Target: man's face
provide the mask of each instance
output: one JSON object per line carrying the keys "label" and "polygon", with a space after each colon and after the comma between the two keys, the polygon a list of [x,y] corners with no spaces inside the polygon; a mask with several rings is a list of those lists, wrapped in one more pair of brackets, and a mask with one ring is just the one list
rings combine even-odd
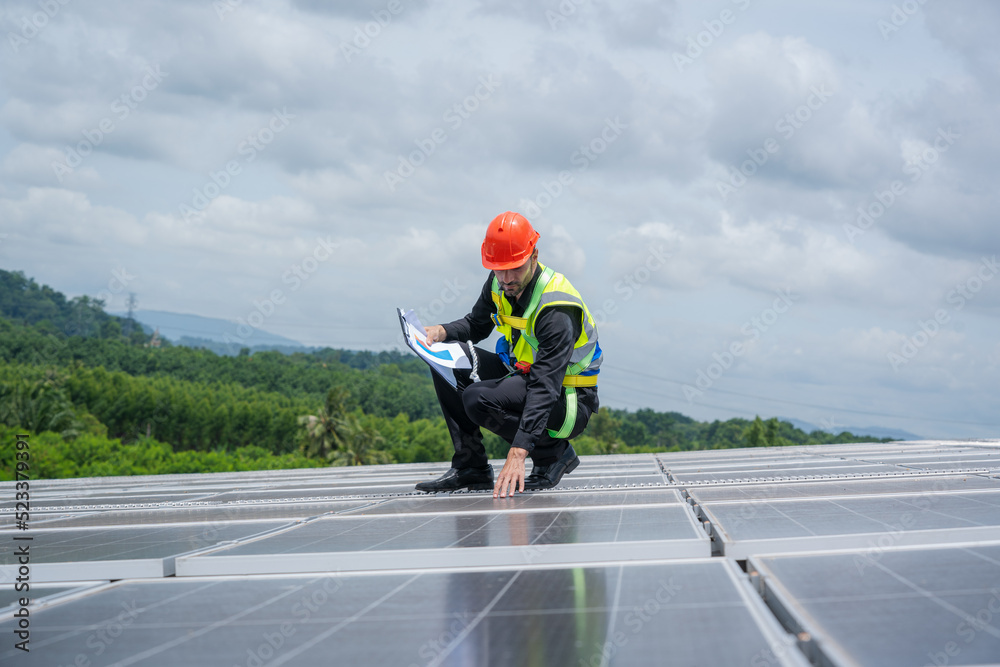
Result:
{"label": "man's face", "polygon": [[519,267],[505,270],[494,270],[494,274],[500,286],[508,300],[517,300],[530,281],[534,272],[537,255],[536,250],[527,261]]}

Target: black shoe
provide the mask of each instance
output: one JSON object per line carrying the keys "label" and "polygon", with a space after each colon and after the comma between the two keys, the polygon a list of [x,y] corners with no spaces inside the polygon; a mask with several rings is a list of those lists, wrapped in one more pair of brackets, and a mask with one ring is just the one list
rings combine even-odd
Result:
{"label": "black shoe", "polygon": [[487,465],[483,468],[451,468],[442,476],[438,479],[419,483],[415,486],[416,490],[430,492],[451,491],[466,488],[473,490],[489,490],[494,488],[493,466]]}
{"label": "black shoe", "polygon": [[555,487],[564,475],[569,473],[576,469],[580,462],[579,458],[571,444],[555,463],[545,466],[534,465],[531,474],[526,478],[524,486],[525,490],[537,490]]}

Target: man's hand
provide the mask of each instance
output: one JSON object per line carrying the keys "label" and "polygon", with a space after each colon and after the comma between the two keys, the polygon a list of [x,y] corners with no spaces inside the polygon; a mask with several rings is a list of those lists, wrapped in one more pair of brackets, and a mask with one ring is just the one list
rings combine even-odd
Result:
{"label": "man's hand", "polygon": [[512,497],[516,491],[524,492],[525,468],[525,459],[527,455],[527,450],[517,447],[511,447],[508,453],[507,458],[495,484],[493,496],[503,498],[509,493]]}
{"label": "man's hand", "polygon": [[428,327],[424,327],[427,341],[428,344],[432,344],[445,341],[447,337],[447,333],[442,325],[433,325]]}

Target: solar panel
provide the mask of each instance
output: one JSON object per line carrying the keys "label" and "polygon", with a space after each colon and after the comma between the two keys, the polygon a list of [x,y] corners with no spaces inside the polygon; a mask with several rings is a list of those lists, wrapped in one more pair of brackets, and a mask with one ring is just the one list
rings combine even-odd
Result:
{"label": "solar panel", "polygon": [[785,456],[775,458],[720,461],[706,461],[681,465],[670,463],[666,466],[671,472],[676,473],[725,471],[782,470],[821,469],[839,467],[865,466],[871,463],[838,459],[828,459],[817,457],[806,458]]}
{"label": "solar panel", "polygon": [[[647,471],[651,472],[659,469],[658,459],[655,454],[617,454],[615,455],[580,455],[581,465],[589,469],[613,468],[613,469]],[[505,459],[498,459],[497,463],[503,463]]]}
{"label": "solar panel", "polygon": [[177,560],[177,576],[370,570],[399,568],[402,562],[409,567],[437,567],[542,563],[672,557],[685,558],[710,556],[710,541],[687,504],[676,504],[657,507],[578,508],[564,511],[500,511],[490,514],[470,513],[362,516],[344,516],[318,519],[282,533]]}
{"label": "solar panel", "polygon": [[881,454],[876,457],[881,461],[886,462],[908,463],[925,462],[981,461],[1000,461],[1000,451],[986,451],[979,449],[962,449],[943,452],[939,450],[932,450],[924,452],[907,452],[887,454]]}
{"label": "solar panel", "polygon": [[807,458],[814,455],[804,448],[783,447],[781,448],[752,448],[736,449],[696,450],[685,452],[674,452],[660,453],[655,455],[658,460],[680,465],[691,462],[714,461],[778,460],[792,458]]}
{"label": "solar panel", "polygon": [[653,486],[664,486],[668,483],[662,474],[648,475],[624,475],[616,476],[608,475],[597,477],[576,476],[575,472],[570,475],[564,476],[558,487],[551,491],[556,492],[561,492],[569,490],[594,489],[610,489],[630,487]]}
{"label": "solar panel", "polygon": [[910,462],[903,464],[899,464],[913,469],[933,471],[950,471],[955,470],[978,471],[988,471],[1000,468],[1000,460],[993,458],[964,458],[948,461],[924,461]]}
{"label": "solar panel", "polygon": [[912,494],[858,498],[821,498],[770,500],[755,502],[707,502],[700,505],[721,543],[724,555],[744,559],[752,554],[837,549],[861,548],[887,543],[892,545],[934,544],[975,540],[1000,539],[1000,493],[985,491],[945,494]]}
{"label": "solar panel", "polygon": [[725,482],[794,479],[818,479],[823,478],[872,476],[882,474],[907,475],[907,471],[894,466],[882,464],[829,466],[810,468],[785,468],[773,469],[763,468],[751,470],[743,469],[734,471],[677,473],[671,473],[672,478],[679,484],[721,483]]}
{"label": "solar panel", "polygon": [[224,503],[256,501],[297,502],[350,497],[409,493],[414,491],[414,482],[404,484],[382,484],[331,486],[319,489],[304,490],[300,489],[255,489],[223,492],[212,496],[208,501]]}
{"label": "solar panel", "polygon": [[869,550],[856,553],[753,557],[749,564],[759,572],[766,600],[789,625],[810,635],[811,650],[833,664],[896,665],[994,665],[1000,657],[1000,632],[997,621],[1000,610],[1000,544],[955,548]]}
{"label": "solar panel", "polygon": [[853,479],[839,479],[804,482],[781,481],[766,483],[692,487],[689,494],[698,502],[771,499],[918,493],[946,493],[971,490],[1000,490],[1000,480],[977,475],[956,476],[899,476]]}
{"label": "solar panel", "polygon": [[[970,625],[975,652],[956,639],[955,618],[1000,605],[990,597],[1000,559],[1000,442],[925,441],[582,457],[582,464],[555,489],[493,500],[491,492],[417,493],[412,485],[444,473],[447,463],[74,480],[33,480],[30,535],[32,539],[32,653],[17,664],[72,664],[81,653],[93,664],[328,664],[575,664],[803,664],[807,654],[816,664],[956,664],[996,657],[992,622]],[[13,512],[0,512],[0,585],[12,582],[17,567],[11,554]],[[880,623],[920,648],[893,663],[894,644],[872,628]],[[0,633],[11,625],[10,586],[1,586]],[[94,644],[109,627],[121,632],[96,655]],[[0,482],[0,507],[10,507],[14,487]],[[744,560],[764,576],[747,577],[735,559]],[[120,580],[91,588],[83,580]],[[0,646],[0,664],[14,655]]]}
{"label": "solar panel", "polygon": [[[212,494],[167,494],[157,495],[148,493],[139,495],[104,495],[75,498],[62,496],[50,497],[32,495],[32,506],[35,511],[76,510],[84,510],[107,507],[114,505],[123,506],[150,506],[178,502],[202,500]],[[13,509],[14,501],[0,503],[2,509]]]}
{"label": "solar panel", "polygon": [[545,493],[519,493],[503,499],[494,499],[491,492],[459,494],[423,495],[395,499],[351,511],[351,514],[381,514],[463,512],[491,512],[512,510],[557,509],[566,509],[607,506],[656,505],[683,503],[683,499],[676,489],[657,489],[608,490],[603,492]]}
{"label": "solar panel", "polygon": [[[18,664],[70,664],[79,653],[94,661],[99,646],[101,664],[172,666],[180,664],[229,665],[299,665],[336,664],[381,665],[488,665],[499,667],[539,664],[644,666],[663,663],[697,665],[758,664],[804,666],[805,661],[736,568],[725,560],[587,567],[525,568],[303,577],[214,578],[127,582],[35,614],[31,654],[17,655]],[[16,654],[7,643],[0,650],[0,661],[12,660]],[[9,635],[11,622],[0,623],[0,632]]]}
{"label": "solar panel", "polygon": [[40,514],[31,524],[36,527],[53,528],[145,525],[146,526],[171,523],[207,523],[217,525],[224,522],[255,521],[282,519],[286,521],[301,520],[329,513],[339,513],[375,505],[380,501],[372,499],[313,503],[266,503],[195,506],[183,506],[149,509],[122,509],[48,518]]}
{"label": "solar panel", "polygon": [[[253,521],[219,524],[208,523],[180,525],[42,529],[30,530],[31,579],[38,582],[71,581],[85,579],[115,579],[131,577],[159,577],[173,574],[173,560],[177,555],[207,548],[229,541],[264,533],[289,524],[282,521],[261,522]],[[0,572],[6,581],[12,581],[18,568],[15,545],[21,544],[7,539],[0,541]]]}

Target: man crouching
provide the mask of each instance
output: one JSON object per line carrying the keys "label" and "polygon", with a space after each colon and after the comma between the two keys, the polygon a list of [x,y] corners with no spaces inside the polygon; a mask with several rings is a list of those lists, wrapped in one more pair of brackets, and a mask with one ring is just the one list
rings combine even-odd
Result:
{"label": "man crouching", "polygon": [[[569,440],[583,432],[591,415],[598,410],[597,377],[602,360],[596,324],[578,292],[564,276],[539,263],[536,242],[540,236],[522,215],[508,211],[496,217],[489,225],[481,250],[483,266],[492,271],[469,315],[448,324],[425,327],[428,342],[462,341],[478,342],[488,337],[495,326],[502,335],[495,353],[476,348],[479,382],[472,382],[470,370],[456,371],[457,389],[434,373],[434,385],[455,449],[451,469],[438,479],[417,484],[415,489],[428,492],[493,488],[494,497],[504,497],[517,491],[553,488],[580,463]],[[498,434],[511,445],[505,463],[494,484],[493,471],[487,460],[480,426]],[[530,476],[525,474],[525,458],[530,456],[534,464]]]}

